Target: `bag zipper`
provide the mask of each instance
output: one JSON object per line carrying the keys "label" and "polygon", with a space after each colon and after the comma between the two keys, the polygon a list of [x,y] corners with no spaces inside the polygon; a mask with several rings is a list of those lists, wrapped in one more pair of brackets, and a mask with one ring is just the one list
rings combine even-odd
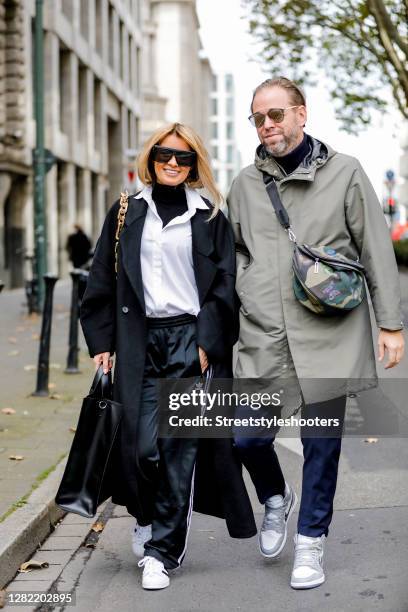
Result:
{"label": "bag zipper", "polygon": [[308,255],[313,257],[315,261],[315,266],[314,271],[317,272],[319,260],[320,261],[331,263],[336,265],[340,267],[344,267],[346,269],[350,269],[359,272],[364,272],[364,266],[358,262],[352,263],[348,263],[337,260],[328,256],[322,256],[318,258],[316,256],[306,245],[297,246],[301,250],[303,249]]}

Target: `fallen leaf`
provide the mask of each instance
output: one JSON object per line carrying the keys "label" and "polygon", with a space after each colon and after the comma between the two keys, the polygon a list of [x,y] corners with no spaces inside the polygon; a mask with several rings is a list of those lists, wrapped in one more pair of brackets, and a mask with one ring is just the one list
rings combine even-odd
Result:
{"label": "fallen leaf", "polygon": [[12,460],[20,461],[24,459],[24,456],[18,455],[13,455],[9,456],[9,459]]}
{"label": "fallen leaf", "polygon": [[102,531],[103,531],[105,525],[101,522],[96,522],[92,527],[91,529],[95,532],[98,533]]}
{"label": "fallen leaf", "polygon": [[45,561],[40,561],[30,560],[20,565],[19,572],[24,573],[30,572],[34,569],[42,569],[47,568],[49,567],[49,563]]}
{"label": "fallen leaf", "polygon": [[1,412],[5,414],[15,414],[16,412],[13,408],[9,407],[6,407],[2,409]]}
{"label": "fallen leaf", "polygon": [[33,334],[31,335],[33,336],[31,336],[33,340],[39,340],[40,338],[39,334],[35,333]]}
{"label": "fallen leaf", "polygon": [[9,343],[16,344],[18,341],[16,337],[9,337],[8,340]]}
{"label": "fallen leaf", "polygon": [[370,437],[363,440],[365,441],[363,442],[371,444],[372,443],[376,443],[378,442],[378,438]]}
{"label": "fallen leaf", "polygon": [[20,351],[18,350],[13,350],[8,353],[8,356],[16,356],[20,354]]}
{"label": "fallen leaf", "polygon": [[29,371],[36,370],[36,366],[34,365],[28,364],[30,365],[25,365],[24,368],[25,371]]}
{"label": "fallen leaf", "polygon": [[74,427],[70,427],[69,430],[70,432],[74,433],[76,432],[76,428]]}

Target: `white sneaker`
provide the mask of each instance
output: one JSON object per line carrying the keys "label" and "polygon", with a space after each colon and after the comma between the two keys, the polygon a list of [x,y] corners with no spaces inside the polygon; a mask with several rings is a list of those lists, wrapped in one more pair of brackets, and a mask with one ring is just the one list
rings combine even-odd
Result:
{"label": "white sneaker", "polygon": [[259,533],[259,546],[261,554],[268,558],[273,558],[279,555],[283,549],[285,545],[287,537],[287,525],[297,502],[297,495],[289,484],[285,482],[285,495],[276,495],[269,498],[265,504],[265,513],[261,529]]}
{"label": "white sneaker", "polygon": [[323,553],[324,535],[317,537],[308,537],[297,533],[294,538],[295,548],[295,556],[293,569],[291,579],[291,587],[295,589],[303,589],[312,588],[320,585],[325,581],[325,577],[323,569]]}
{"label": "white sneaker", "polygon": [[166,571],[162,562],[155,558],[150,556],[146,556],[138,562],[138,566],[144,568],[142,580],[142,587],[149,590],[162,589],[168,587],[170,583],[168,572]]}
{"label": "white sneaker", "polygon": [[151,539],[152,535],[152,529],[151,525],[145,526],[139,526],[136,521],[136,526],[132,530],[132,548],[133,552],[137,557],[142,558],[144,555],[144,544]]}

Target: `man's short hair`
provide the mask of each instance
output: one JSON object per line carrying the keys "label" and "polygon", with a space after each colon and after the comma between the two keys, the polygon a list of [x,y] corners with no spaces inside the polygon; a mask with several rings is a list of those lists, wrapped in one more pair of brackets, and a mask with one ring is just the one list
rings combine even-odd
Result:
{"label": "man's short hair", "polygon": [[279,77],[271,78],[267,79],[257,86],[253,93],[251,105],[251,112],[253,112],[253,102],[258,92],[264,89],[274,87],[279,87],[288,91],[290,98],[291,104],[296,105],[301,105],[306,106],[306,97],[304,91],[293,81],[285,77],[281,76]]}

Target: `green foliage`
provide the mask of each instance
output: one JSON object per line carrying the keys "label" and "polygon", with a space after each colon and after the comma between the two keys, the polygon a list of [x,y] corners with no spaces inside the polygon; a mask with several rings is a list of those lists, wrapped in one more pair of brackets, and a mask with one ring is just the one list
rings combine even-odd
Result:
{"label": "green foliage", "polygon": [[261,44],[263,61],[269,74],[288,76],[303,85],[313,84],[318,69],[322,69],[326,76],[326,84],[334,104],[336,115],[345,131],[356,133],[369,123],[373,109],[381,110],[387,108],[387,100],[383,93],[386,85],[403,117],[408,118],[408,0],[243,0],[250,13],[250,30]]}
{"label": "green foliage", "polygon": [[393,242],[394,250],[396,258],[398,265],[408,266],[408,240],[397,241]]}

